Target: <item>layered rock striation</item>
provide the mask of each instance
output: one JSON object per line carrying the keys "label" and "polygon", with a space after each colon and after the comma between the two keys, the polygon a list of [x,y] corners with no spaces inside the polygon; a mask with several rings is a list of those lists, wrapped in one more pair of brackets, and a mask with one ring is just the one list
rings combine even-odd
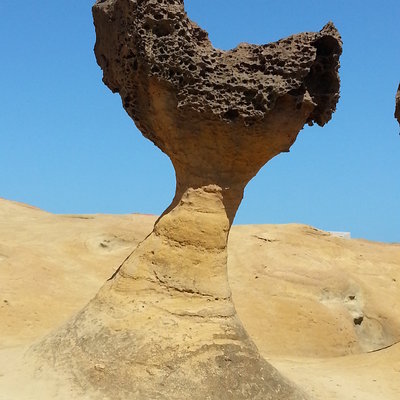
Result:
{"label": "layered rock striation", "polygon": [[112,91],[120,94],[124,107],[143,134],[170,157],[176,173],[176,194],[171,204],[155,224],[153,231],[122,264],[97,295],[76,317],[31,349],[30,356],[73,379],[76,393],[88,393],[95,399],[272,399],[306,399],[305,395],[283,377],[261,357],[236,315],[227,278],[227,243],[229,231],[247,183],[265,163],[279,153],[289,151],[303,125],[316,123],[322,126],[330,119],[339,97],[339,57],[341,53],[341,38],[331,22],[318,33],[304,33],[262,46],[243,44],[228,52],[213,48],[206,33],[187,17],[182,0],[105,0],[96,2],[93,12],[97,38],[95,49],[97,60],[104,73],[104,82]]}

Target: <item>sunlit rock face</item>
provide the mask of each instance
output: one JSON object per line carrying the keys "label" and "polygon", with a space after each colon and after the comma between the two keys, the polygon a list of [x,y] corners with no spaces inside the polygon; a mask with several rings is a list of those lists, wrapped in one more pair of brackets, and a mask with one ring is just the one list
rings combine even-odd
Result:
{"label": "sunlit rock face", "polygon": [[398,90],[396,96],[396,104],[395,113],[395,117],[399,123],[400,125],[400,86],[399,84]]}
{"label": "sunlit rock face", "polygon": [[238,318],[232,300],[226,272],[228,234],[246,185],[264,164],[276,155],[289,150],[303,126],[315,122],[322,126],[330,119],[339,97],[339,57],[341,53],[341,39],[333,24],[329,23],[319,33],[304,33],[262,46],[243,44],[228,52],[213,48],[206,33],[187,17],[182,0],[106,0],[97,2],[93,8],[97,39],[95,49],[97,60],[104,73],[103,81],[112,91],[120,94],[124,107],[142,133],[170,157],[176,173],[177,187],[172,203],[156,223],[153,231],[122,264],[93,300],[63,328],[48,337],[30,351],[40,360],[47,359],[51,367],[73,376],[77,390],[89,390],[93,398],[105,399],[268,399],[283,400],[306,399],[305,395],[262,359]]}

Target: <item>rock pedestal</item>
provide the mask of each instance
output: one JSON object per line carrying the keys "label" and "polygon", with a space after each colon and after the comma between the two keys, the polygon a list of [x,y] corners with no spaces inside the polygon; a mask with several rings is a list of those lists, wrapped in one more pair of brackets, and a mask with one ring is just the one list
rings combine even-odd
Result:
{"label": "rock pedestal", "polygon": [[172,203],[156,223],[153,231],[124,262],[91,302],[72,320],[30,350],[43,363],[64,373],[73,380],[75,389],[96,399],[213,399],[307,399],[305,395],[283,377],[261,357],[239,321],[233,304],[227,278],[227,241],[230,228],[248,182],[266,162],[279,153],[288,151],[305,123],[323,125],[330,119],[339,96],[338,71],[342,40],[331,22],[318,33],[305,33],[262,46],[243,44],[228,52],[213,48],[206,33],[187,17],[182,0],[106,0],[97,2],[93,8],[97,39],[95,50],[97,60],[104,72],[104,82],[111,90],[120,94],[124,107],[143,134],[169,156],[176,171],[176,193]]}

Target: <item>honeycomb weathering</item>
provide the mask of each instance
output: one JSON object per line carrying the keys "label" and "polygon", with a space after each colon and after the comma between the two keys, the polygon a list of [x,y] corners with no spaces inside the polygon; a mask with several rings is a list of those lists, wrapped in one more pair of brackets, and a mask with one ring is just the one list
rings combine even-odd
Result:
{"label": "honeycomb weathering", "polygon": [[148,111],[140,98],[150,85],[149,80],[155,78],[167,85],[176,98],[176,109],[201,113],[203,120],[222,119],[235,122],[242,126],[250,126],[265,119],[269,112],[274,109],[277,99],[285,95],[296,97],[297,108],[305,101],[312,101],[314,108],[307,118],[308,123],[315,122],[322,126],[330,119],[339,97],[339,84],[338,69],[341,50],[341,38],[332,23],[327,24],[320,33],[304,33],[292,36],[274,43],[259,46],[244,43],[229,51],[215,50],[208,38],[208,34],[187,17],[182,0],[144,1],[120,0],[98,1],[93,11],[96,25],[97,41],[95,50],[98,62],[104,72],[104,82],[115,92],[119,92],[126,110],[146,136],[152,138],[154,133],[148,121]]}
{"label": "honeycomb weathering", "polygon": [[93,394],[89,399],[138,400],[221,400],[304,400],[309,398],[262,358],[236,315],[227,278],[227,241],[232,222],[242,199],[245,186],[264,164],[279,153],[289,150],[305,123],[323,125],[330,119],[339,96],[338,71],[342,40],[331,22],[318,33],[304,33],[264,46],[242,44],[230,51],[214,49],[204,31],[187,18],[182,0],[99,0],[93,8],[97,39],[95,51],[98,62],[104,72],[103,80],[111,90],[120,94],[125,108],[142,132],[170,157],[176,172],[176,193],[171,205],[157,221],[151,234],[131,253],[88,305],[65,325],[32,348],[31,355],[41,361],[37,369],[43,372],[43,364],[63,373],[74,382],[76,392]]}

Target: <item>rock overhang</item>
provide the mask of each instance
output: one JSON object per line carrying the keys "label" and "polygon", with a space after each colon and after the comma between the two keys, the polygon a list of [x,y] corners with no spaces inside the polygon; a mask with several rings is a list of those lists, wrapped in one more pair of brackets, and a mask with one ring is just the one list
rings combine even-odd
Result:
{"label": "rock overhang", "polygon": [[[188,18],[182,0],[141,1],[137,0],[106,0],[95,4],[93,11],[97,32],[96,54],[98,62],[104,72],[104,82],[115,92],[119,92],[125,109],[138,125],[139,129],[151,139],[154,134],[153,129],[145,124],[146,105],[139,101],[144,92],[148,94],[152,78],[161,83],[162,91],[168,91],[171,95],[169,111],[179,113],[180,119],[200,113],[202,120],[208,122],[221,120],[238,125],[245,130],[257,129],[257,125],[262,125],[274,109],[279,98],[290,95],[296,99],[295,107],[300,108],[303,103],[313,103],[313,109],[305,121],[310,124],[315,123],[322,126],[329,121],[338,101],[340,83],[338,73],[342,42],[339,34],[331,21],[320,32],[297,34],[273,43],[262,45],[241,44],[232,50],[225,51],[214,48],[208,38],[208,34]],[[104,29],[108,24],[110,29]]]}

